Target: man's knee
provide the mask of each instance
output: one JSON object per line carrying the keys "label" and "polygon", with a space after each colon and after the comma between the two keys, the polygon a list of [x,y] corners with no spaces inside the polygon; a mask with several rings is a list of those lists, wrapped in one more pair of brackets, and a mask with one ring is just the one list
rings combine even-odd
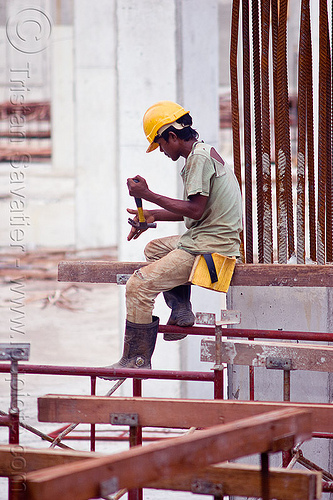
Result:
{"label": "man's knee", "polygon": [[144,254],[146,261],[148,261],[155,260],[156,256],[156,250],[154,242],[154,240],[152,240],[146,245],[144,250]]}
{"label": "man's knee", "polygon": [[138,291],[142,285],[143,283],[143,279],[144,279],[141,273],[140,269],[136,270],[126,283],[126,297],[129,298],[132,296],[136,296]]}

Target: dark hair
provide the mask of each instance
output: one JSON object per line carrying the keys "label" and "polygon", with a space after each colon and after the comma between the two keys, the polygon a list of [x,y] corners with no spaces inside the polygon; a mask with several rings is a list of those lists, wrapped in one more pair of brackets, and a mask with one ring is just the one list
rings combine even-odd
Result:
{"label": "dark hair", "polygon": [[195,129],[191,128],[192,122],[192,117],[187,113],[175,121],[181,124],[185,126],[185,127],[181,129],[177,129],[171,125],[171,126],[164,131],[160,136],[168,143],[169,132],[174,132],[180,140],[188,141],[192,139],[198,139],[199,135]]}

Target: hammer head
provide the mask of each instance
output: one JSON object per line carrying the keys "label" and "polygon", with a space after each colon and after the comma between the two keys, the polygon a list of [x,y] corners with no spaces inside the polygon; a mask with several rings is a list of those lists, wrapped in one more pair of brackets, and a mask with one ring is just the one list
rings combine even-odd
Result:
{"label": "hammer head", "polygon": [[129,224],[138,229],[143,229],[154,228],[158,227],[156,223],[138,222],[133,220],[134,219],[129,218],[128,221]]}

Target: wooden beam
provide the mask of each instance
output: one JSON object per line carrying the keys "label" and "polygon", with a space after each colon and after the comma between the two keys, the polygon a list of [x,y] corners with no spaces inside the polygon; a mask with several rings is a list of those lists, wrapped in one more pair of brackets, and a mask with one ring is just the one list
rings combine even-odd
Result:
{"label": "wooden beam", "polygon": [[58,281],[71,282],[109,283],[117,283],[117,274],[133,274],[134,271],[146,265],[146,262],[120,262],[98,261],[63,261],[58,264]]}
{"label": "wooden beam", "polygon": [[[266,286],[333,287],[333,265],[295,265],[273,264],[236,264],[235,270],[231,282],[231,286]],[[68,282],[112,283],[117,283],[116,278],[118,274],[132,274],[135,270],[148,264],[145,262],[120,262],[98,261],[61,261],[58,266],[58,280]]]}
{"label": "wooden beam", "polygon": [[135,447],[127,451],[112,456],[82,461],[64,466],[58,466],[26,474],[26,500],[73,500],[84,500],[107,495],[124,488],[131,489],[141,487],[148,483],[162,478],[166,479],[180,473],[191,473],[206,466],[252,454],[270,451],[274,452],[288,449],[296,443],[310,438],[312,434],[311,416],[310,412],[287,409],[241,420],[229,424],[217,426],[177,438],[155,443],[142,447]]}
{"label": "wooden beam", "polygon": [[99,396],[49,395],[38,398],[38,421],[64,423],[72,422],[91,423],[110,423],[112,414],[138,414],[139,425],[150,427],[191,428],[189,427],[205,428],[222,423],[230,423],[240,418],[251,417],[275,410],[292,409],[311,411],[312,415],[312,423],[314,432],[323,432],[328,433],[333,432],[333,405],[321,403],[298,403],[220,400],[203,400],[144,398],[123,398]]}
{"label": "wooden beam", "polygon": [[[148,488],[185,491],[193,491],[193,481],[203,481],[213,484],[222,484],[224,495],[261,496],[261,490],[260,468],[256,466],[228,463],[224,463],[214,466],[210,466],[193,474],[165,479],[161,479],[143,486]],[[0,445],[0,477],[13,477],[52,466],[72,463],[89,458],[97,458],[104,455],[95,453],[69,450],[64,451],[49,449],[33,449],[21,446],[7,445]],[[321,472],[291,470],[276,468],[270,468],[270,489],[272,496],[278,500],[302,500],[319,499],[321,494]]]}
{"label": "wooden beam", "polygon": [[[258,367],[270,367],[274,361],[283,360],[290,360],[292,370],[303,370],[327,372],[333,372],[333,348],[328,346],[313,345],[305,344],[299,344],[288,342],[271,342],[239,340],[235,341],[228,340],[221,342],[221,362],[230,364],[251,366]],[[201,361],[208,362],[216,362],[216,346],[215,339],[204,338],[201,342]]]}
{"label": "wooden beam", "polygon": [[38,449],[27,448],[26,446],[10,444],[12,445],[0,445],[0,477],[7,477],[20,475],[45,468],[57,465],[61,465],[79,461],[85,459],[97,458],[104,455],[95,453],[70,450]]}
{"label": "wooden beam", "polygon": [[[255,466],[229,463],[224,463],[214,466],[210,466],[194,474],[183,476],[179,475],[173,478],[156,481],[147,485],[149,488],[182,491],[193,491],[194,487],[198,482],[202,482],[214,485],[222,484],[223,495],[230,495],[261,498],[261,471],[259,466]],[[322,474],[317,472],[300,470],[295,470],[276,468],[270,468],[270,477],[269,481],[271,498],[278,500],[313,500],[321,498],[322,488]]]}

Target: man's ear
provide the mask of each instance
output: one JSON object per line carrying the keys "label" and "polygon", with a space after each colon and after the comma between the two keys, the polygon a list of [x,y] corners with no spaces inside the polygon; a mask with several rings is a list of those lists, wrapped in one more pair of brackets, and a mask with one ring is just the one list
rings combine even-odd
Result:
{"label": "man's ear", "polygon": [[170,138],[172,142],[175,142],[175,140],[178,140],[178,136],[172,131],[171,132],[170,130],[168,139],[170,142]]}

